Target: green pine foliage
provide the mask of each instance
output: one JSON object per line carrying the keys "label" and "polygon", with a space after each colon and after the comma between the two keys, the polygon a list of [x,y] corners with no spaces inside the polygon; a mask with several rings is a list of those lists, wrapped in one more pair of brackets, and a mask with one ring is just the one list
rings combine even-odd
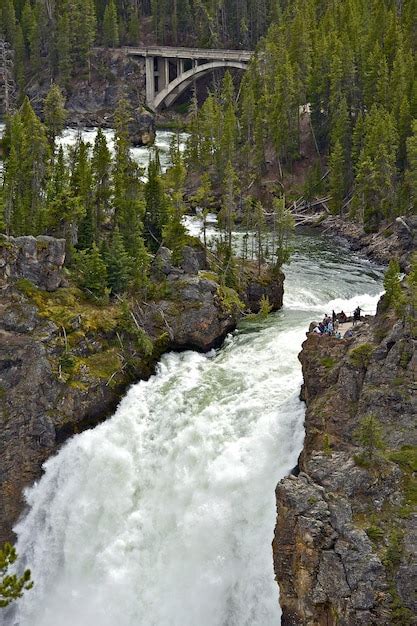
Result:
{"label": "green pine foliage", "polygon": [[0,608],[4,608],[8,606],[14,601],[22,597],[24,592],[31,589],[33,585],[31,578],[31,572],[27,568],[21,576],[11,571],[17,560],[17,554],[15,548],[7,542],[0,551]]}
{"label": "green pine foliage", "polygon": [[44,194],[50,169],[50,158],[51,154],[45,128],[34,112],[27,97],[19,111],[8,122],[5,141],[6,151],[6,157],[4,172],[4,219],[7,232],[17,235],[42,233],[44,229]]}
{"label": "green pine foliage", "polygon": [[226,164],[230,159],[240,179],[247,182],[247,189],[260,182],[270,165],[279,175],[281,185],[291,178],[295,164],[304,158],[300,148],[306,137],[306,125],[310,126],[311,139],[323,168],[327,167],[326,181],[330,208],[334,214],[347,215],[361,223],[367,232],[373,232],[402,213],[416,213],[416,172],[417,66],[416,45],[409,33],[415,34],[415,25],[411,26],[414,0],[407,0],[400,5],[392,0],[385,2],[348,0],[342,3],[294,0],[281,6],[244,75],[237,102],[224,96],[226,85],[209,95],[199,112],[192,106],[191,137],[187,153],[187,165],[197,173],[209,172],[212,183],[217,186],[221,183]]}
{"label": "green pine foliage", "polygon": [[47,130],[48,137],[52,145],[54,144],[56,138],[62,131],[64,127],[66,119],[65,102],[65,98],[60,87],[54,83],[51,87],[44,101],[44,119]]}
{"label": "green pine foliage", "polygon": [[364,449],[365,455],[362,459],[371,465],[377,461],[381,451],[385,449],[382,426],[377,417],[373,415],[368,415],[363,418],[360,423],[354,434],[355,438],[360,446]]}
{"label": "green pine foliage", "polygon": [[117,226],[116,227],[113,232],[112,240],[107,255],[107,263],[108,285],[113,294],[120,294],[126,292],[128,287],[131,274],[131,261],[124,247],[123,239]]}
{"label": "green pine foliage", "polygon": [[384,302],[387,307],[392,307],[399,311],[400,311],[404,299],[401,285],[400,272],[400,267],[397,260],[391,260],[388,268],[385,274],[384,281],[385,295]]}
{"label": "green pine foliage", "polygon": [[[125,101],[121,102],[116,113],[115,155],[111,155],[103,131],[99,129],[93,146],[84,142],[80,137],[72,148],[66,150],[61,146],[57,148],[55,139],[62,127],[61,92],[59,87],[53,86],[45,106],[45,125],[40,122],[27,99],[17,113],[9,118],[4,139],[5,159],[4,181],[0,191],[0,232],[12,235],[30,235],[45,234],[67,239],[67,264],[72,272],[73,277],[91,298],[104,304],[109,296],[134,291],[146,297],[149,286],[149,276],[152,254],[162,242],[163,233],[167,233],[178,257],[188,239],[182,220],[184,210],[183,191],[185,169],[179,147],[172,151],[173,165],[165,182],[161,176],[158,158],[150,167],[147,186],[141,179],[141,171],[131,157],[128,130],[130,114]],[[148,251],[144,237],[145,197],[160,240],[156,247],[154,240]],[[157,195],[151,193],[154,184]]]}
{"label": "green pine foliage", "polygon": [[110,0],[107,5],[105,9],[103,23],[103,42],[105,46],[113,48],[119,46],[119,30],[118,23],[117,12],[114,0]]}
{"label": "green pine foliage", "polygon": [[163,227],[168,221],[169,214],[168,201],[163,185],[160,174],[160,166],[158,156],[150,161],[148,169],[148,180],[145,186],[145,218],[144,222],[145,230],[144,232],[147,243],[151,251],[156,251],[162,243],[163,237]]}
{"label": "green pine foliage", "polygon": [[108,294],[108,278],[107,267],[97,246],[93,244],[91,249],[80,253],[78,260],[78,265],[81,278],[80,282],[86,293],[94,300],[101,303],[106,301]]}

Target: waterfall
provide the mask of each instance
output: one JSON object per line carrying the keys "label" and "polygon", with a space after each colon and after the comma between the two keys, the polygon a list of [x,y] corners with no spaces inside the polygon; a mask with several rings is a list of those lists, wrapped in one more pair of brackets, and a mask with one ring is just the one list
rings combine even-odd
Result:
{"label": "waterfall", "polygon": [[382,282],[381,270],[320,238],[298,236],[293,264],[287,269],[285,309],[261,323],[243,324],[221,350],[205,355],[189,352],[163,356],[155,377],[132,386],[110,420],[70,440],[55,457],[47,461],[43,478],[27,492],[28,514],[17,524],[18,552],[31,569],[35,585],[17,605],[17,611],[8,624],[23,626],[279,626],[280,620],[278,589],[274,580],[271,545],[276,516],[274,490],[277,482],[294,467],[303,441],[304,406],[298,398],[302,377],[297,357],[310,320],[336,308],[350,312],[359,304],[365,309],[375,309]]}

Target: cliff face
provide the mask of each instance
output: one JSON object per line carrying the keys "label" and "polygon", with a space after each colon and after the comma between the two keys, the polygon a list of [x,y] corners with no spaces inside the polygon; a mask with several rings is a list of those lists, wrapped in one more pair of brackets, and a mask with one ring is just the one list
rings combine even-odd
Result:
{"label": "cliff face", "polygon": [[42,463],[57,450],[67,437],[97,423],[113,412],[127,386],[132,382],[149,377],[162,353],[168,350],[190,348],[205,351],[220,343],[225,336],[235,328],[240,312],[233,302],[223,302],[218,284],[205,278],[201,272],[205,265],[205,257],[201,250],[186,247],[181,266],[176,268],[171,265],[169,251],[162,250],[154,264],[154,282],[156,293],[152,301],[145,303],[130,302],[131,308],[127,311],[117,304],[98,307],[88,301],[79,289],[65,285],[62,272],[65,242],[45,237],[23,237],[16,239],[3,237],[0,241],[0,543],[11,538],[11,528],[22,511],[22,490],[40,476]]}
{"label": "cliff face", "polygon": [[[144,107],[146,98],[145,59],[128,56],[124,49],[116,49],[96,48],[91,52],[88,72],[81,73],[72,79],[66,88],[67,125],[76,127],[81,126],[114,127],[114,113],[120,98],[126,98],[129,102],[134,113],[130,128],[131,141],[135,145],[145,145],[152,144],[155,138],[155,119]],[[43,113],[42,103],[50,87],[49,81],[41,84],[35,82],[29,87],[28,92],[33,100],[35,108],[41,117]]]}
{"label": "cliff face", "polygon": [[[273,546],[275,573],[279,584],[284,626],[312,626],[405,625],[417,623],[417,341],[414,325],[400,321],[380,308],[377,318],[369,320],[354,332],[354,337],[348,340],[309,336],[300,355],[305,382],[303,396],[307,404],[305,445],[295,474],[283,480],[277,487],[277,524]],[[365,442],[355,432],[370,414],[376,418],[385,445],[382,450],[364,449]]]}
{"label": "cliff face", "polygon": [[405,216],[396,218],[393,222],[376,233],[365,233],[361,224],[356,221],[352,221],[336,216],[328,216],[325,220],[319,219],[317,224],[317,216],[312,218],[311,225],[319,225],[323,232],[342,237],[350,242],[352,250],[360,251],[368,257],[374,259],[379,262],[388,264],[393,257],[399,259],[402,268],[407,270],[409,265],[410,253],[417,248],[417,216]]}

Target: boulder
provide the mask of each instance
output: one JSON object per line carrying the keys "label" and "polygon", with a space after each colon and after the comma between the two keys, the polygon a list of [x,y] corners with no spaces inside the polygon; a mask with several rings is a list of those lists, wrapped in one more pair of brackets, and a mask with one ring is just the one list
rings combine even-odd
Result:
{"label": "boulder", "polygon": [[156,136],[155,121],[154,116],[144,108],[140,107],[134,111],[132,120],[129,125],[130,140],[134,146],[148,146],[153,144]]}
{"label": "boulder", "polygon": [[157,335],[165,332],[169,334],[171,347],[178,350],[193,349],[206,352],[220,345],[227,334],[235,329],[241,312],[236,308],[227,309],[223,306],[218,294],[219,285],[215,282],[200,277],[196,275],[182,274],[170,274],[169,279],[170,299],[164,299],[157,303],[151,303],[147,310],[148,321],[149,325],[147,329],[151,335]]}
{"label": "boulder", "polygon": [[268,266],[263,268],[259,276],[255,271],[248,278],[245,293],[243,296],[245,303],[252,313],[258,313],[260,310],[260,303],[263,297],[268,298],[273,311],[277,311],[281,309],[283,304],[284,288],[284,284],[285,276],[280,270],[273,269]]}
{"label": "boulder", "polygon": [[0,240],[0,284],[7,284],[10,280],[27,279],[39,288],[49,291],[54,291],[60,287],[64,281],[62,270],[64,264],[66,243],[64,239],[57,239],[46,236],[23,236],[17,238],[2,236]]}
{"label": "boulder", "polygon": [[199,271],[208,269],[206,251],[202,248],[198,248],[190,246],[185,246],[183,250],[182,255],[181,267],[186,273],[191,274],[198,274]]}
{"label": "boulder", "polygon": [[151,268],[152,277],[157,280],[161,280],[165,278],[169,275],[176,271],[173,264],[172,257],[172,251],[167,248],[162,246],[158,251],[153,260]]}

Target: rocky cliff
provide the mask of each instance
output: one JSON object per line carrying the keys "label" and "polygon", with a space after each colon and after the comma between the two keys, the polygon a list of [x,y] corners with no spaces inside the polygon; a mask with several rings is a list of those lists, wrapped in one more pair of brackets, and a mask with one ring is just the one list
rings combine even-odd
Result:
{"label": "rocky cliff", "polygon": [[306,219],[305,224],[310,224],[314,226],[319,226],[322,231],[333,236],[339,236],[348,241],[353,251],[360,251],[368,257],[382,263],[388,263],[393,258],[398,258],[401,266],[405,271],[408,267],[411,252],[417,249],[417,216],[405,216],[396,218],[392,223],[384,225],[377,233],[365,233],[363,226],[360,222],[336,216],[328,216],[323,220],[323,213],[318,217],[313,215],[310,219]]}
{"label": "rocky cliff", "polygon": [[[66,87],[65,93],[66,97],[67,125],[77,127],[91,126],[104,127],[114,127],[114,113],[120,98],[126,98],[130,103],[133,113],[130,129],[131,138],[133,145],[148,145],[153,143],[155,136],[155,117],[144,108],[146,99],[145,60],[139,57],[132,57],[127,55],[125,49],[116,49],[96,48],[91,52],[88,72],[81,73],[72,79]],[[43,102],[51,84],[47,81],[42,83],[33,82],[27,90],[38,114],[42,117],[43,111]]]}
{"label": "rocky cliff", "polygon": [[[188,348],[207,350],[220,343],[227,334],[235,328],[240,312],[233,304],[223,304],[217,283],[198,276],[205,259],[191,248],[185,250],[182,267],[175,268],[167,262],[163,279],[155,280],[156,295],[150,303],[133,302],[125,309],[118,304],[99,307],[88,301],[78,288],[65,285],[62,273],[65,242],[45,237],[23,237],[17,239],[3,238],[0,243],[0,517],[0,542],[11,538],[11,529],[22,509],[22,490],[40,476],[42,464],[68,436],[98,422],[113,412],[122,394],[130,383],[150,375],[160,355],[167,350]],[[161,272],[161,258],[155,261],[155,272]]]}
{"label": "rocky cliff", "polygon": [[[216,275],[208,271],[205,252],[199,247],[185,246],[179,266],[173,266],[171,251],[161,248],[152,265],[152,297],[145,300],[133,297],[124,303],[116,302],[98,307],[64,277],[65,241],[46,237],[1,238],[0,242],[0,543],[13,537],[11,530],[23,508],[22,490],[40,476],[42,463],[71,435],[96,424],[112,413],[129,384],[151,375],[161,355],[168,350],[193,349],[207,351],[219,345],[228,333],[234,330],[242,311],[242,303],[235,291],[220,286]],[[258,296],[271,290],[274,309],[282,303],[283,277],[279,273],[279,289],[272,289],[264,275]],[[251,289],[255,289],[256,278],[252,277]],[[251,304],[257,306],[251,290]]]}
{"label": "rocky cliff", "polygon": [[[352,338],[343,340],[309,335],[300,356],[305,382],[302,395],[307,404],[305,445],[297,469],[277,486],[277,524],[273,548],[275,572],[279,584],[284,626],[333,626],[408,625],[417,623],[417,342],[415,320],[401,321],[381,303],[378,314],[356,329]],[[364,429],[371,415],[372,426]]]}

